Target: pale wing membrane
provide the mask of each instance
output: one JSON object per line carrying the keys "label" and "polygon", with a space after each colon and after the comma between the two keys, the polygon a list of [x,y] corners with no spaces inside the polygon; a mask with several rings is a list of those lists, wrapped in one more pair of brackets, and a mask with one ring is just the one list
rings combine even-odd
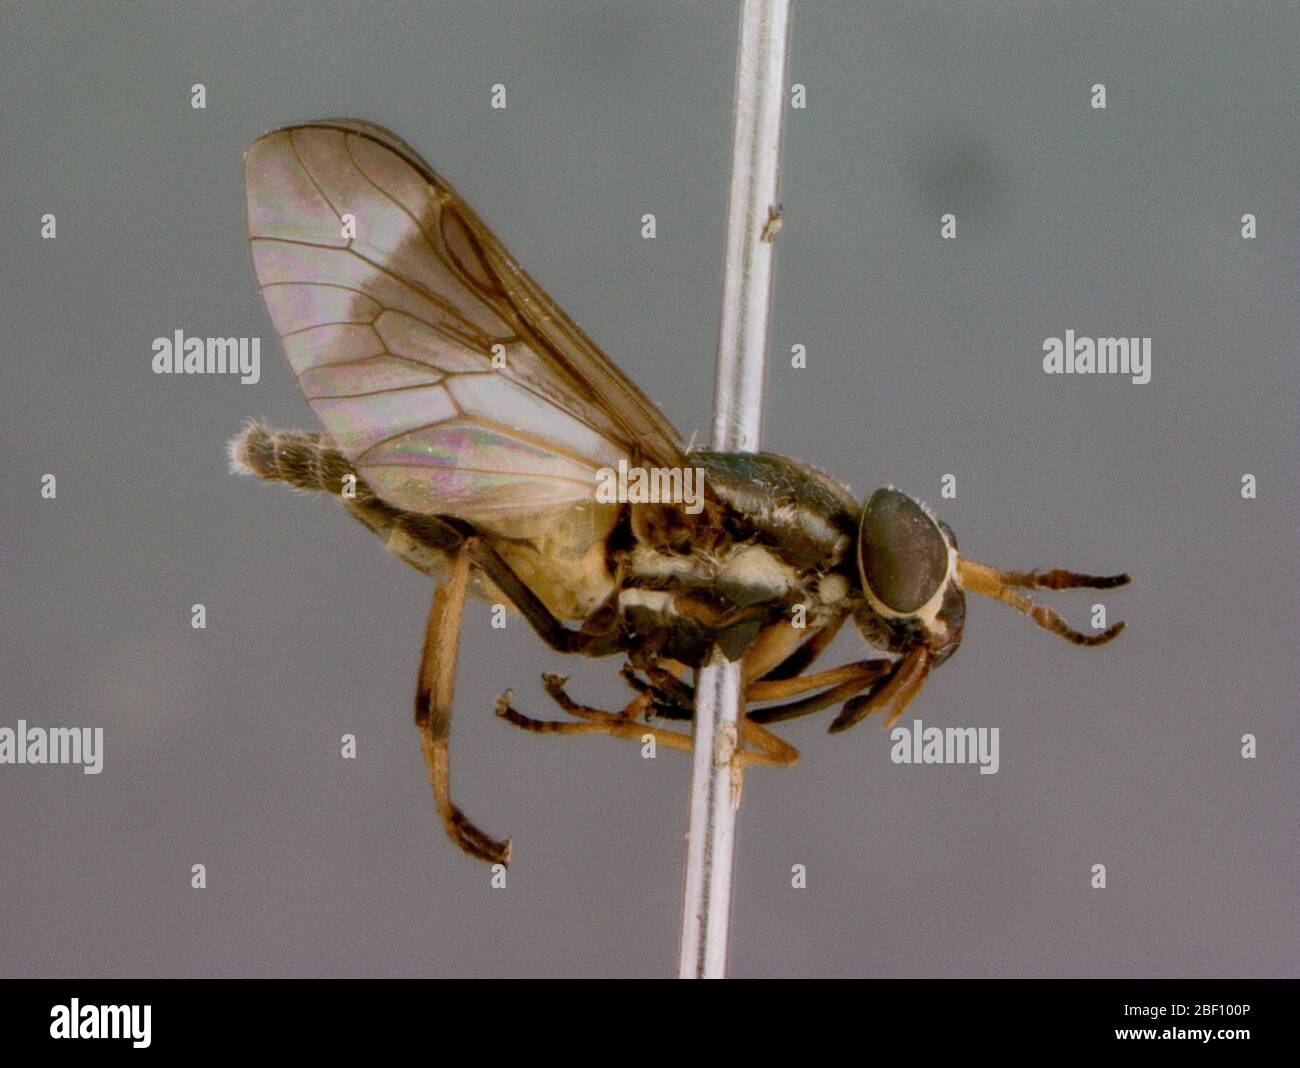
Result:
{"label": "pale wing membrane", "polygon": [[659,466],[678,466],[685,462],[684,447],[676,430],[630,379],[611,363],[566,314],[544,293],[465,202],[428,165],[411,146],[387,129],[358,120],[334,120],[319,125],[347,130],[400,157],[419,180],[436,188],[439,202],[452,217],[443,234],[453,255],[506,320],[516,325],[541,367],[535,371],[521,365],[514,372],[545,389],[546,384],[563,383],[588,409],[600,409],[622,430],[621,439],[634,445],[638,456]]}
{"label": "pale wing membrane", "polygon": [[[682,462],[679,440],[669,424],[533,284],[452,191],[394,136],[377,128],[332,123],[277,131],[254,142],[245,160],[248,225],[254,261],[266,303],[304,393],[338,447],[382,497],[405,510],[454,515],[501,529],[511,514],[564,509],[594,499],[597,471],[624,458],[649,457],[660,463]],[[491,365],[494,346],[505,355],[505,370]],[[355,237],[344,232],[347,217],[355,221]]]}

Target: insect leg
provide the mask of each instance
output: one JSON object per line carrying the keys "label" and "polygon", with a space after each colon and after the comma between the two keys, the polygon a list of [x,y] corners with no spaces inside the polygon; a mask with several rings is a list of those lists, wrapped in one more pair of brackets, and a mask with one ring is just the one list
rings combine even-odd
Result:
{"label": "insect leg", "polygon": [[436,590],[429,614],[415,700],[415,722],[420,731],[423,750],[439,812],[448,835],[466,852],[489,863],[509,865],[510,841],[498,842],[475,827],[451,801],[449,778],[449,738],[461,622],[471,566],[470,540],[458,550],[448,580]]}
{"label": "insect leg", "polygon": [[[628,685],[639,693],[649,695],[652,704],[646,711],[647,723],[654,717],[675,720],[689,720],[693,718],[693,691],[688,687],[683,687],[692,693],[689,698],[683,699],[652,681],[645,681],[638,677],[635,668],[628,662],[620,669],[620,675]],[[672,676],[675,682],[682,686],[679,680]]]}
{"label": "insect leg", "polygon": [[847,729],[874,712],[891,709],[884,722],[884,727],[888,728],[901,716],[920,690],[930,670],[931,656],[926,647],[918,647],[894,664],[894,670],[867,694],[847,701],[844,708],[828,728],[831,733],[836,733]]}
{"label": "insect leg", "polygon": [[833,642],[849,615],[845,613],[834,618],[824,626],[815,631],[800,644],[786,657],[777,661],[774,666],[766,669],[772,658],[762,655],[759,648],[765,644],[761,638],[750,651],[750,656],[754,657],[753,664],[747,658],[746,669],[747,677],[773,680],[793,678],[803,673]]}
{"label": "insect leg", "polygon": [[640,742],[649,734],[659,744],[682,751],[690,751],[692,743],[690,735],[651,726],[638,722],[637,718],[649,703],[646,695],[637,696],[622,712],[614,713],[601,711],[576,704],[563,692],[563,680],[558,676],[549,676],[547,686],[552,696],[564,709],[581,718],[577,721],[564,721],[542,720],[530,717],[514,709],[510,702],[511,695],[509,690],[498,699],[496,710],[497,714],[516,726],[531,732],[562,735],[581,734],[603,734]]}
{"label": "insect leg", "polygon": [[882,728],[887,730],[901,717],[920,691],[924,684],[931,669],[932,660],[929,655],[922,655],[918,660],[918,665],[911,679],[904,684],[894,702],[893,708],[882,724]]}
{"label": "insect leg", "polygon": [[[788,679],[766,679],[750,682],[746,689],[746,702],[755,703],[797,696],[816,689],[826,692],[784,705],[749,710],[747,714],[754,724],[781,721],[812,713],[845,701],[869,686],[894,673],[896,662],[883,658],[856,662],[815,674]],[[653,664],[642,663],[638,666],[651,680],[646,682],[637,678],[631,665],[625,665],[621,674],[638,693],[651,696],[655,713],[671,719],[692,719],[694,692],[670,673]]]}
{"label": "insect leg", "polygon": [[756,748],[747,748],[740,754],[743,765],[790,767],[798,761],[799,751],[779,737],[746,715],[742,724],[742,732],[747,746],[752,743]]}
{"label": "insect leg", "polygon": [[467,544],[473,562],[501,591],[529,622],[539,637],[555,650],[564,653],[579,653],[590,639],[588,635],[566,628],[527,585],[521,580],[492,546],[482,539],[471,539]]}
{"label": "insect leg", "polygon": [[896,662],[883,658],[855,662],[813,674],[786,679],[765,679],[749,683],[746,689],[746,700],[755,703],[793,697],[828,687],[837,686],[857,680],[865,680],[863,685],[875,681],[892,672]]}
{"label": "insect leg", "polygon": [[649,695],[636,698],[620,712],[607,712],[579,704],[569,697],[565,686],[568,681],[567,677],[554,673],[543,674],[543,684],[548,695],[559,705],[562,710],[578,718],[606,722],[637,718],[650,703]]}
{"label": "insect leg", "polygon": [[[574,702],[564,689],[565,678],[549,673],[543,678],[549,695],[566,711],[578,718],[578,722],[542,720],[522,714],[511,705],[509,690],[498,701],[496,713],[518,727],[535,733],[558,734],[604,734],[643,743],[647,734],[670,749],[691,752],[693,741],[690,735],[651,726],[638,721],[638,717],[648,710],[652,702],[651,690],[647,688],[625,708],[617,713],[598,710]],[[798,760],[798,750],[756,723],[746,719],[742,728],[746,744],[753,743],[757,748],[743,750],[733,756],[739,766],[790,766]]]}
{"label": "insect leg", "polygon": [[476,536],[468,524],[451,521],[444,517],[398,512],[371,496],[364,507],[351,507],[355,515],[371,529],[389,538],[389,549],[421,570],[426,570],[408,549],[412,546],[453,557],[464,547],[470,555],[473,564],[490,580],[524,617],[543,641],[559,652],[582,652],[587,645],[605,636],[586,634],[566,628],[486,540]]}
{"label": "insect leg", "polygon": [[[861,674],[821,693],[784,704],[751,710],[746,713],[754,722],[764,724],[783,721],[814,713],[831,706],[845,702],[879,679],[880,671],[892,666],[889,661],[864,661]],[[867,668],[874,664],[885,664],[886,668]]]}
{"label": "insect leg", "polygon": [[[463,547],[469,554],[473,564],[494,583],[548,645],[560,652],[580,652],[594,637],[566,628],[485,539],[474,536],[468,525],[455,524],[444,517],[397,513],[396,518],[373,518],[361,510],[356,510],[359,518],[374,530],[376,522],[385,522],[385,529],[391,526],[398,535],[404,535],[419,545],[428,546],[453,557]],[[381,502],[374,501],[370,508],[392,511]]]}
{"label": "insect leg", "polygon": [[692,707],[694,702],[694,688],[672,671],[662,665],[657,657],[644,655],[634,651],[631,657],[629,667],[634,666],[645,674],[657,696],[668,702]]}

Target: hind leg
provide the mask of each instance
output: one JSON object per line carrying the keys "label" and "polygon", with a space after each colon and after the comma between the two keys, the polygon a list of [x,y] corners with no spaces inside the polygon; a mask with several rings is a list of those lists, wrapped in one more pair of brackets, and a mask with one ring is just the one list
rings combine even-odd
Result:
{"label": "hind leg", "polygon": [[450,799],[449,738],[461,624],[471,564],[468,542],[457,552],[448,580],[435,592],[428,620],[415,700],[415,718],[438,809],[447,833],[465,852],[488,863],[509,865],[510,841],[497,841],[478,829]]}

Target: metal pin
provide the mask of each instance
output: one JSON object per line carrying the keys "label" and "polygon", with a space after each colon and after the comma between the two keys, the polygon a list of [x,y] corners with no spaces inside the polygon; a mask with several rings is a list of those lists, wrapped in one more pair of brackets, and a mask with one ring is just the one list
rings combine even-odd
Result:
{"label": "metal pin", "polygon": [[[777,194],[791,0],[743,0],[735,84],[731,176],[728,203],[723,290],[711,448],[723,451],[758,451],[774,253],[770,221],[780,215]],[[742,668],[715,649],[710,660],[696,673],[693,758],[679,973],[680,978],[723,978],[726,972],[732,885],[739,766],[734,759],[718,760],[719,742],[742,745],[739,728],[743,705]]]}

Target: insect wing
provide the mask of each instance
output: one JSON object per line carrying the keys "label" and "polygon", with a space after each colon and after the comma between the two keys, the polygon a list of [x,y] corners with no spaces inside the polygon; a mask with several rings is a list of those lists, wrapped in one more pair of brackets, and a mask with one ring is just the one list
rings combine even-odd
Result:
{"label": "insect wing", "polygon": [[460,198],[403,141],[384,129],[349,120],[278,130],[255,141],[245,156],[247,222],[254,264],[266,303],[301,388],[334,442],[381,497],[406,510],[454,515],[500,529],[513,514],[561,509],[593,499],[598,470],[626,457],[669,467],[685,463],[680,438],[663,416],[535,284]]}

